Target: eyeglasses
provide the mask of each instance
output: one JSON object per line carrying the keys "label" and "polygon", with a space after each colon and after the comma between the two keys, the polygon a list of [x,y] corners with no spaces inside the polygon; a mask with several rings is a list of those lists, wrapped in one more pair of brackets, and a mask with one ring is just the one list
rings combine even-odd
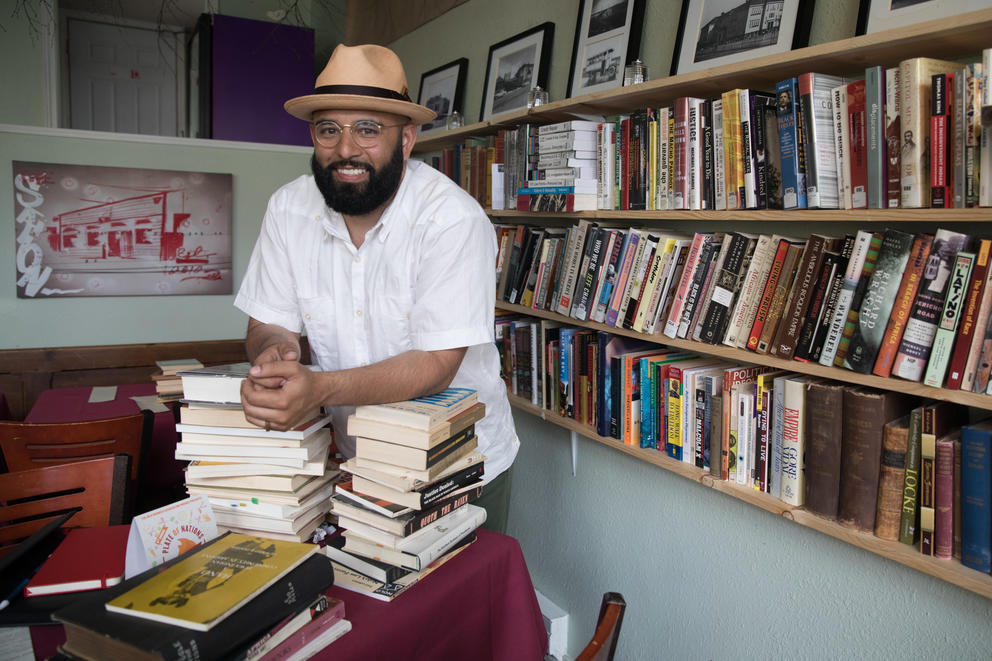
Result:
{"label": "eyeglasses", "polygon": [[386,125],[370,120],[361,120],[351,124],[340,124],[332,120],[320,120],[313,125],[313,131],[315,139],[322,147],[334,148],[340,141],[344,128],[349,128],[352,139],[361,148],[370,148],[376,146],[381,142],[384,128],[401,126],[405,124]]}

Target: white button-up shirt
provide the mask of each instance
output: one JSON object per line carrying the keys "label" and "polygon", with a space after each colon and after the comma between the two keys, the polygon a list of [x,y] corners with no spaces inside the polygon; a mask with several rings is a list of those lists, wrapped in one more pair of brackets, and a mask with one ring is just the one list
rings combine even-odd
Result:
{"label": "white button-up shirt", "polygon": [[[327,371],[363,366],[412,350],[430,351],[469,347],[451,386],[474,388],[486,406],[486,417],[475,425],[481,452],[486,455],[486,482],[510,466],[519,447],[504,386],[499,376],[499,356],[493,341],[496,241],[491,223],[477,202],[441,173],[418,161],[409,161],[398,192],[359,249],[354,246],[341,214],[328,209],[311,176],[303,176],[278,189],[270,198],[259,236],[234,305],[260,322],[276,324],[294,332],[306,332],[315,364]],[[346,421],[354,407],[333,407],[335,434],[340,451],[350,458],[354,453],[354,439],[346,435]]]}

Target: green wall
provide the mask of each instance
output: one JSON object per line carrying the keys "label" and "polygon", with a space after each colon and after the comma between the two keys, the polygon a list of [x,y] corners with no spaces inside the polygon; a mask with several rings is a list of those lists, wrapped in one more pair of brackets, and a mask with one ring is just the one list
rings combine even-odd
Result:
{"label": "green wall", "polygon": [[[788,521],[579,436],[576,476],[572,476],[570,433],[531,415],[516,411],[517,431],[523,445],[514,466],[508,533],[520,540],[536,587],[570,614],[568,655],[573,658],[592,635],[602,593],[620,591],[628,603],[616,658],[625,660],[684,659],[989,659],[992,646],[992,601]],[[464,110],[468,122],[477,121],[489,46],[546,20],[556,22],[549,89],[552,101],[564,97],[579,2],[563,0],[494,2],[470,0],[392,44],[406,65],[411,90],[418,90],[421,73],[463,56],[470,60]],[[647,0],[641,54],[653,79],[668,74],[682,0]],[[811,45],[854,35],[858,1],[816,2]]]}

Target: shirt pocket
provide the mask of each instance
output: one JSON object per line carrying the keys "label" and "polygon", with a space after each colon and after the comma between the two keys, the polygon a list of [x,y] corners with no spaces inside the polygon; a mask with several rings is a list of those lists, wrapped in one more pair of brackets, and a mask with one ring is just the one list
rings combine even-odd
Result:
{"label": "shirt pocket", "polygon": [[379,298],[380,310],[376,318],[378,329],[385,341],[387,348],[388,355],[393,356],[415,348],[413,322],[414,288],[403,286],[391,288]]}
{"label": "shirt pocket", "polygon": [[327,296],[304,299],[300,299],[302,317],[312,356],[312,360],[324,370],[332,370],[339,369],[339,345],[333,299]]}

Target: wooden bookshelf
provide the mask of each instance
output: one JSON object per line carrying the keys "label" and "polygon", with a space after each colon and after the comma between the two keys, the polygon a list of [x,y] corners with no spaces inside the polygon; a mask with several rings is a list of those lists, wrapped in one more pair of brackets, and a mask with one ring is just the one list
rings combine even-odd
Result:
{"label": "wooden bookshelf", "polygon": [[930,387],[917,382],[861,374],[837,367],[828,367],[813,363],[782,359],[770,354],[760,354],[746,350],[682,339],[673,339],[661,334],[645,334],[596,322],[581,321],[556,313],[498,301],[497,308],[529,316],[548,319],[579,327],[605,331],[618,335],[641,339],[702,354],[720,357],[738,363],[767,365],[794,372],[822,377],[853,384],[906,393],[920,397],[943,400],[981,409],[992,410],[992,395]]}
{"label": "wooden bookshelf", "polygon": [[650,80],[640,84],[556,101],[539,107],[505,114],[448,132],[435,133],[419,138],[414,148],[416,152],[436,151],[460,142],[469,136],[493,135],[501,128],[527,123],[548,123],[586,116],[604,116],[626,112],[639,107],[662,106],[681,96],[713,97],[736,87],[773,88],[777,81],[808,71],[837,75],[863,74],[866,67],[874,65],[893,66],[908,57],[925,56],[947,59],[973,57],[992,44],[992,9],[986,9],[924,23],[837,41],[683,74]]}
{"label": "wooden bookshelf", "polygon": [[[707,69],[648,81],[641,84],[552,102],[537,108],[510,113],[449,132],[425,136],[415,144],[415,152],[427,153],[462,143],[467,137],[495,135],[500,129],[525,123],[544,124],[576,118],[605,117],[647,107],[662,107],[683,96],[713,98],[733,88],[773,89],[778,81],[810,71],[843,76],[863,75],[866,67],[876,65],[892,67],[907,58],[921,56],[971,61],[992,44],[992,8],[942,19]],[[957,560],[943,560],[922,555],[917,548],[856,531],[748,487],[716,479],[708,472],[669,457],[662,452],[626,445],[622,441],[597,435],[593,428],[545,410],[520,397],[510,395],[512,406],[621,452],[809,528],[992,599],[992,576],[965,567]],[[681,227],[688,232],[724,223],[773,222],[802,235],[817,232],[816,223],[846,223],[856,228],[876,224],[905,224],[927,228],[960,224],[992,222],[992,208],[931,209],[630,211],[596,210],[568,213],[539,213],[510,210],[488,210],[491,216],[517,223],[571,224],[577,218],[610,220],[631,225],[686,221]],[[984,410],[992,410],[992,396],[925,386],[920,383],[855,373],[848,370],[780,358],[729,347],[636,332],[499,301],[499,309],[579,327],[604,331],[746,364],[760,364],[849,383],[952,402]]]}
{"label": "wooden bookshelf", "polygon": [[992,577],[964,566],[956,559],[945,560],[922,555],[917,547],[880,539],[871,534],[852,529],[809,512],[800,507],[794,507],[768,494],[744,486],[714,478],[708,471],[669,457],[658,450],[635,447],[613,438],[600,436],[589,426],[545,410],[518,396],[509,394],[510,403],[513,407],[614,449],[742,501],[788,520],[965,589],[992,600]]}

